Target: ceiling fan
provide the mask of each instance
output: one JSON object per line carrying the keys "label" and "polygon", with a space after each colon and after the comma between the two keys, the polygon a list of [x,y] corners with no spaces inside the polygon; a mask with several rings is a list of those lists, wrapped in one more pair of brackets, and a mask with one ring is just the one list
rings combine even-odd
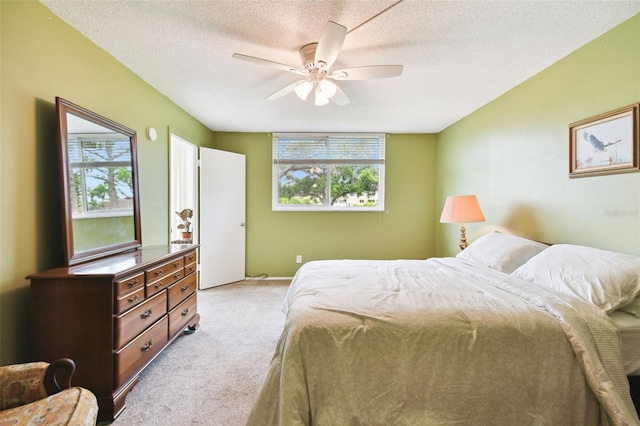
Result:
{"label": "ceiling fan", "polygon": [[266,97],[266,100],[275,100],[294,91],[300,99],[305,100],[312,91],[315,98],[314,102],[316,106],[326,105],[330,100],[341,106],[349,103],[351,99],[331,80],[360,80],[386,78],[400,76],[403,69],[403,65],[378,65],[349,68],[334,70],[332,67],[340,52],[348,30],[343,26],[332,21],[328,21],[319,41],[302,46],[299,51],[303,67],[301,68],[275,62],[268,60],[236,53],[232,54],[233,58],[268,66],[304,76],[304,79],[297,81]]}

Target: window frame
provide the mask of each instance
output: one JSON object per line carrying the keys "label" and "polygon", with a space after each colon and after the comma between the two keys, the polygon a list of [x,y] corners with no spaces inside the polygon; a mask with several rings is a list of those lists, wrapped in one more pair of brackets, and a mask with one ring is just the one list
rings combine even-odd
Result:
{"label": "window frame", "polygon": [[[385,210],[385,156],[387,135],[383,133],[283,133],[272,133],[272,211],[301,211],[317,212],[321,211],[328,212],[380,212]],[[332,158],[327,162],[310,159],[308,165],[320,165],[326,168],[327,176],[331,176],[331,167],[345,165],[376,165],[378,169],[378,179],[377,206],[342,206],[327,204],[279,204],[279,166],[283,164],[305,164],[306,159],[287,160],[281,161],[277,156],[278,140],[282,138],[291,139],[295,138],[306,139],[355,139],[364,137],[369,138],[378,138],[378,158],[352,160],[343,158]],[[330,183],[330,177],[327,181],[326,191],[329,195],[331,190]],[[330,200],[330,195],[325,199]]]}

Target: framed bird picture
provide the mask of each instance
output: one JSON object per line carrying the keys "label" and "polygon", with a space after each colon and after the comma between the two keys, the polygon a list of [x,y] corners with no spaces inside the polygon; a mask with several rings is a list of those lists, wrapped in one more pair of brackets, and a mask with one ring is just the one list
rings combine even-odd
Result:
{"label": "framed bird picture", "polygon": [[569,140],[570,144],[569,155],[570,162],[569,173],[570,178],[633,172],[640,172],[639,113],[640,103],[621,108],[576,122],[569,125]]}

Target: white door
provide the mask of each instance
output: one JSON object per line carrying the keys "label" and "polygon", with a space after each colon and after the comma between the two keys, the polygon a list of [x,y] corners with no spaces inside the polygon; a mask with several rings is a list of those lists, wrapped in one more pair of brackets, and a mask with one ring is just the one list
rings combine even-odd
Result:
{"label": "white door", "polygon": [[206,148],[200,148],[200,288],[202,289],[243,280],[245,275],[245,155]]}

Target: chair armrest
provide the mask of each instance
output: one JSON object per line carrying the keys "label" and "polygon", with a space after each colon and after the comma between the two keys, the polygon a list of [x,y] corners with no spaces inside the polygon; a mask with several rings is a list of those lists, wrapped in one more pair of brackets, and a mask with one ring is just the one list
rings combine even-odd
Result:
{"label": "chair armrest", "polygon": [[44,378],[44,386],[48,394],[51,395],[60,392],[60,391],[71,387],[71,379],[75,370],[75,365],[74,361],[68,358],[62,358],[52,362],[46,370]]}

